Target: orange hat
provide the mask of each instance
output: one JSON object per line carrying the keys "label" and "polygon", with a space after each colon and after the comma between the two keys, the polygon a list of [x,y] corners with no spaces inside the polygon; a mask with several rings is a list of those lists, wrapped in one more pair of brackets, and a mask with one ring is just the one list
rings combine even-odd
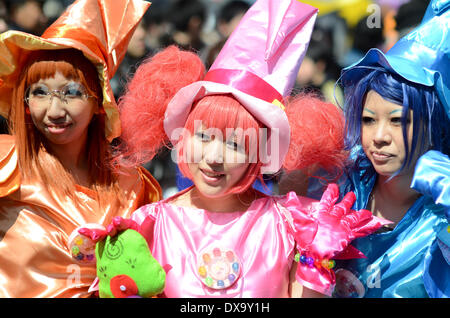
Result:
{"label": "orange hat", "polygon": [[119,113],[109,81],[113,76],[125,55],[129,41],[137,25],[150,5],[148,1],[136,0],[76,0],[40,37],[18,31],[8,31],[0,34],[0,115],[7,117],[11,106],[12,91],[16,84],[21,71],[27,60],[27,56],[31,51],[42,50],[54,50],[72,48],[79,50],[96,66],[103,93],[103,105],[106,115],[106,128],[105,135],[109,141],[120,135],[121,130],[120,125]]}

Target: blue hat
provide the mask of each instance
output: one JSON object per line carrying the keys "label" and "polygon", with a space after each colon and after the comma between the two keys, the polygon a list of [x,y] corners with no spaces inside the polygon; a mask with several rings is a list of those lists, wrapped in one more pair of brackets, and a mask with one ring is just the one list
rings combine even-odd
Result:
{"label": "blue hat", "polygon": [[399,75],[409,81],[427,86],[434,87],[440,100],[444,107],[447,114],[450,118],[450,12],[450,0],[432,0],[427,9],[421,24],[411,32],[402,38],[385,54],[377,49],[370,49],[364,57],[356,63],[344,69],[341,76],[342,84],[346,87],[354,85],[373,67],[381,66],[391,72]]}

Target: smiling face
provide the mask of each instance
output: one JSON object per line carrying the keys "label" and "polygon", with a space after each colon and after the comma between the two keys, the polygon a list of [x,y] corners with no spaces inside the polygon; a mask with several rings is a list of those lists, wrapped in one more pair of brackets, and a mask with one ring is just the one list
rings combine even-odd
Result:
{"label": "smiling face", "polygon": [[253,183],[260,173],[261,163],[258,156],[259,148],[259,130],[262,126],[233,96],[226,95],[209,95],[196,102],[186,121],[182,141],[177,144],[178,152],[178,164],[181,172],[195,183],[197,189],[204,192],[205,196],[221,196],[228,194],[240,194],[250,189]]}
{"label": "smiling face", "polygon": [[203,126],[196,130],[192,136],[188,137],[186,151],[187,149],[187,163],[193,182],[199,191],[206,197],[220,197],[228,193],[232,187],[236,185],[242,178],[248,170],[250,164],[243,139],[234,134],[223,138],[220,130],[216,129],[207,129]]}
{"label": "smiling face", "polygon": [[[78,148],[87,141],[88,126],[97,108],[97,103],[96,99],[82,94],[86,94],[86,90],[82,85],[75,81],[66,77],[57,71],[53,77],[41,79],[37,82],[30,85],[28,92],[28,104],[31,117],[35,126],[45,137],[52,147],[72,146]],[[58,90],[61,93],[47,96],[46,93]],[[65,92],[66,98],[62,97],[61,92]]]}
{"label": "smiling face", "polygon": [[[404,144],[401,119],[402,115],[403,106],[388,101],[372,90],[368,92],[362,113],[361,128],[361,136],[363,150],[371,162],[377,173],[384,176],[391,176],[401,168],[406,158],[406,150]],[[409,149],[411,149],[411,144],[413,128],[412,121],[412,110],[408,115],[407,125],[406,129],[407,133],[407,141]]]}

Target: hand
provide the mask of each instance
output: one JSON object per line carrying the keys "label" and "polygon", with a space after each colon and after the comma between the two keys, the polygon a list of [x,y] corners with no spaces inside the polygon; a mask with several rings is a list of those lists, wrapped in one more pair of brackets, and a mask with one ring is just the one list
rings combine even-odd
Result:
{"label": "hand", "polygon": [[391,222],[374,217],[370,211],[364,209],[357,211],[351,209],[356,199],[354,193],[350,192],[346,194],[340,203],[335,204],[339,197],[339,190],[337,184],[329,184],[316,209],[312,211],[309,215],[305,215],[301,218],[294,218],[294,224],[297,230],[296,240],[300,251],[313,255],[317,258],[324,259],[330,259],[346,248],[353,239],[370,234],[377,230],[382,225]]}
{"label": "hand", "polygon": [[335,276],[332,270],[334,261],[328,261],[344,251],[350,256],[361,257],[362,253],[351,247],[350,242],[355,238],[367,235],[374,232],[384,224],[391,222],[374,217],[370,211],[366,210],[355,211],[351,209],[356,199],[353,192],[348,192],[340,203],[335,204],[339,197],[339,190],[336,184],[329,184],[316,208],[310,212],[299,209],[293,214],[294,224],[296,231],[294,235],[300,254],[296,274],[296,279],[306,287],[327,295],[331,295],[335,282]]}

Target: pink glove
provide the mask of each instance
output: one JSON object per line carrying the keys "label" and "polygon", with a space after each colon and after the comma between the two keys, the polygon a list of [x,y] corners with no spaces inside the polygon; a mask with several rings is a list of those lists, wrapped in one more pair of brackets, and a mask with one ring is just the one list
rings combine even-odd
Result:
{"label": "pink glove", "polygon": [[348,192],[340,203],[335,204],[339,197],[339,190],[337,184],[329,184],[316,209],[308,213],[302,209],[293,211],[294,226],[297,231],[294,235],[299,253],[298,258],[299,262],[296,273],[296,277],[304,286],[330,296],[336,283],[333,268],[335,262],[331,260],[343,251],[347,256],[360,257],[364,255],[349,245],[353,239],[373,233],[384,224],[391,222],[374,217],[370,211],[364,210],[355,211],[350,209],[356,200],[353,192]]}

